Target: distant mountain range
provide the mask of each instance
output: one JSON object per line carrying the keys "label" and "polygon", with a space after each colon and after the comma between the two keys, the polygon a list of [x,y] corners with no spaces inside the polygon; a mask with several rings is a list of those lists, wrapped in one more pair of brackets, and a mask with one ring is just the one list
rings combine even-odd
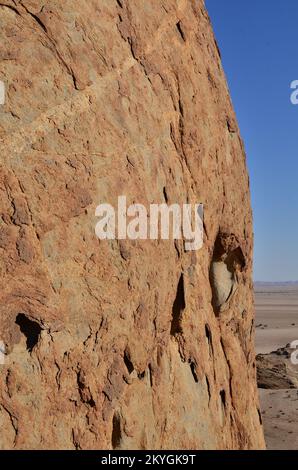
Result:
{"label": "distant mountain range", "polygon": [[298,281],[281,281],[277,282],[259,281],[255,281],[254,284],[256,286],[262,286],[260,285],[267,286],[272,286],[276,285],[278,286],[283,285],[287,286],[288,285],[298,285]]}
{"label": "distant mountain range", "polygon": [[290,281],[284,282],[286,281],[274,282],[263,281],[258,281],[254,283],[254,291],[259,293],[263,292],[264,294],[265,292],[272,293],[276,293],[281,292],[279,293],[292,292],[297,292],[298,290],[298,281]]}

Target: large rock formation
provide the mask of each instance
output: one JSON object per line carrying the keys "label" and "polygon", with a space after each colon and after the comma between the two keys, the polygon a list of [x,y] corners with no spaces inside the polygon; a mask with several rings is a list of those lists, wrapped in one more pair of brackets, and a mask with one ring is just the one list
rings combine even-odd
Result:
{"label": "large rock formation", "polygon": [[[1,448],[31,449],[152,448],[244,449],[264,447],[257,394],[254,346],[252,267],[252,222],[245,156],[213,32],[202,0],[22,0],[2,0],[0,7],[1,64],[0,77],[6,88],[5,104],[0,109],[1,169],[0,197],[1,315],[1,338],[6,347],[5,364],[0,366],[0,398]],[[95,208],[101,201],[117,205],[117,195],[127,195],[128,203],[205,203],[204,248],[186,252],[182,241],[99,241],[95,235]]]}

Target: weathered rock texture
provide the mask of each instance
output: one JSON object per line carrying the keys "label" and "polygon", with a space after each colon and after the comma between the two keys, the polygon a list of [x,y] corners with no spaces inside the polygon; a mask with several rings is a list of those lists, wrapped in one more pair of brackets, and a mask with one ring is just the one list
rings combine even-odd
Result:
{"label": "weathered rock texture", "polygon": [[[1,448],[31,449],[152,448],[246,449],[264,447],[257,392],[254,347],[252,267],[252,229],[248,179],[244,153],[212,29],[202,0],[47,0],[2,0],[0,7],[1,63],[0,78],[6,85],[6,104],[0,108],[1,170],[0,196],[1,306],[1,336],[6,345],[5,364],[1,366],[0,404]],[[117,205],[117,195],[127,195],[128,203],[205,203],[205,236],[203,250],[185,253],[182,241],[98,241],[95,235],[95,208],[101,201]]]}

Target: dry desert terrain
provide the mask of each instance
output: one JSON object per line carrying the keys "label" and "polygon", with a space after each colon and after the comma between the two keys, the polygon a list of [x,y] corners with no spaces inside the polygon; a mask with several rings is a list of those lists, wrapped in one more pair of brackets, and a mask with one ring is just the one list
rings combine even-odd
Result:
{"label": "dry desert terrain", "polygon": [[[298,391],[295,384],[291,384],[291,388],[284,388],[283,380],[287,381],[289,374],[298,374],[298,367],[291,364],[290,349],[285,347],[291,342],[298,339],[298,283],[273,284],[257,283],[255,287],[256,311],[256,354],[268,354],[268,356],[261,356],[271,363],[270,378],[266,377],[262,382],[267,388],[259,388],[267,449],[298,449],[298,436],[297,432],[298,412]],[[260,371],[260,361],[258,361],[259,367],[259,382],[264,371]]]}

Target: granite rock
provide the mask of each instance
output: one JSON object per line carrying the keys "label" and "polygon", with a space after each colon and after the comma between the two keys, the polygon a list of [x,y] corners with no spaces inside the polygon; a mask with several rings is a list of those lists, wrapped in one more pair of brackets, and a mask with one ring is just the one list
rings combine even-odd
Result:
{"label": "granite rock", "polygon": [[[0,366],[0,448],[5,449],[254,449],[265,448],[256,385],[252,267],[253,236],[248,176],[244,151],[211,24],[202,0],[47,0],[2,0],[0,6],[0,79],[5,83],[5,103],[0,108],[0,251],[1,293],[0,332],[6,351],[4,364]],[[200,251],[185,251],[182,240],[98,240],[95,234],[95,207],[104,201],[117,206],[117,195],[127,195],[128,203],[204,203],[204,245]]]}

